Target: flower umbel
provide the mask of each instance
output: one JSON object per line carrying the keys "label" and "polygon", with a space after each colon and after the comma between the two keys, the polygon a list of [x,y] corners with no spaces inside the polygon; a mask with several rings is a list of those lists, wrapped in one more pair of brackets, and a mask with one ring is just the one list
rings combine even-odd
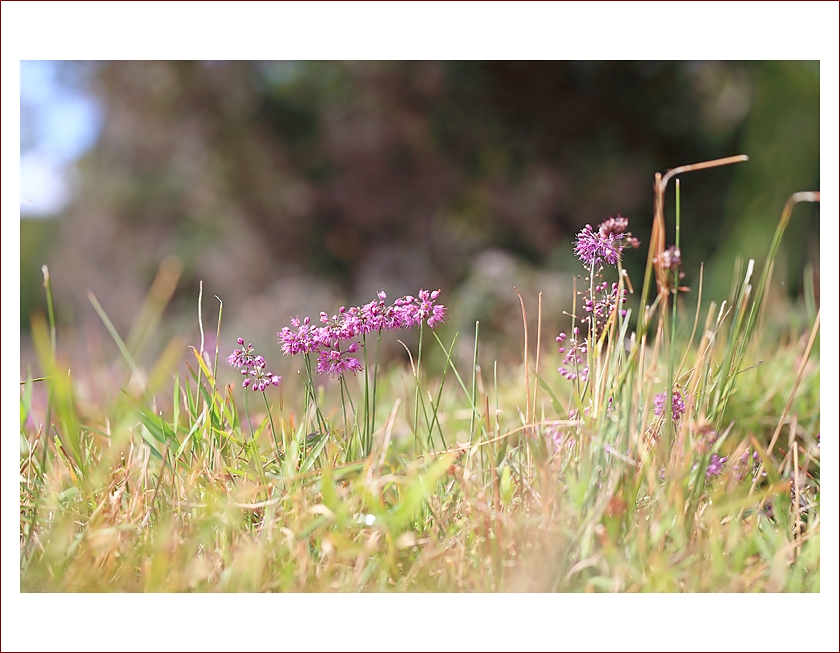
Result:
{"label": "flower umbel", "polygon": [[308,316],[302,322],[299,317],[291,318],[291,323],[295,330],[284,327],[278,335],[279,340],[284,354],[289,355],[293,355],[299,353],[308,353],[314,349],[315,345],[315,326],[311,325]]}
{"label": "flower umbel", "polygon": [[[684,400],[680,390],[675,389],[672,394],[672,419],[675,421],[679,420],[685,412],[686,408]],[[664,411],[666,400],[666,393],[658,393],[654,399],[654,414],[657,418],[662,415]]]}
{"label": "flower umbel", "polygon": [[670,246],[667,250],[664,250],[660,256],[656,258],[656,262],[662,269],[669,270],[678,270],[682,264],[681,253],[680,249],[674,246]]}
{"label": "flower umbel", "polygon": [[237,349],[226,359],[229,365],[240,369],[242,374],[247,377],[243,382],[242,387],[246,388],[250,386],[253,391],[265,392],[269,385],[279,386],[282,380],[281,376],[272,373],[265,369],[266,364],[264,357],[254,355],[254,348],[250,342],[246,347],[243,338],[238,338],[237,342],[242,349]]}
{"label": "flower umbel", "polygon": [[[595,296],[585,299],[583,303],[584,311],[592,314],[590,322],[594,327],[594,333],[596,337],[602,332],[603,328],[617,304],[622,304],[626,302],[627,289],[623,289],[620,295],[618,284],[613,282],[610,287],[605,281],[595,286],[594,290]],[[628,314],[626,310],[620,308],[619,313],[622,318]]]}
{"label": "flower umbel", "polygon": [[620,256],[620,250],[615,244],[615,238],[611,235],[605,238],[598,232],[593,231],[592,226],[588,224],[578,233],[575,248],[575,253],[578,257],[587,267],[594,266],[599,270],[603,268],[604,262],[614,266],[618,261]]}
{"label": "flower umbel", "polygon": [[574,327],[572,331],[572,339],[566,344],[567,335],[561,332],[555,340],[561,345],[557,352],[564,355],[563,363],[558,369],[561,376],[570,380],[574,380],[579,377],[585,383],[588,378],[589,368],[586,362],[586,355],[587,349],[585,340],[577,341],[581,331],[578,327]]}
{"label": "flower umbel", "polygon": [[588,224],[578,233],[575,245],[575,253],[581,261],[588,267],[593,267],[599,270],[603,269],[604,264],[616,265],[621,257],[621,253],[626,247],[639,248],[639,242],[627,229],[628,219],[619,215],[615,218],[611,217],[601,223],[596,231]]}
{"label": "flower umbel", "polygon": [[707,467],[706,474],[707,479],[718,475],[722,472],[723,466],[727,460],[727,456],[721,457],[716,454],[713,454]]}
{"label": "flower umbel", "polygon": [[265,392],[269,385],[279,386],[283,378],[273,374],[265,369],[265,359],[261,356],[257,356],[252,367],[242,369],[240,372],[248,377],[243,382],[243,387],[250,386],[253,391]]}
{"label": "flower umbel", "polygon": [[753,470],[760,459],[758,451],[751,451],[750,447],[747,447],[739,458],[735,463],[733,469],[735,476],[739,481],[744,479],[747,475],[747,474]]}
{"label": "flower umbel", "polygon": [[234,350],[227,360],[228,365],[239,368],[250,367],[253,365],[255,358],[253,345],[250,343],[246,346],[243,338],[238,338],[237,343],[243,348]]}
{"label": "flower umbel", "polygon": [[[278,340],[285,355],[316,353],[318,357],[317,373],[341,377],[346,371],[359,372],[363,368],[358,359],[347,354],[355,353],[362,346],[357,340],[368,334],[419,326],[424,322],[433,329],[445,320],[447,308],[436,302],[441,290],[429,291],[420,289],[416,298],[410,295],[398,298],[390,305],[386,304],[386,292],[378,291],[376,299],[364,305],[349,308],[341,307],[336,315],[330,316],[323,311],[320,315],[321,326],[317,326],[307,317],[302,320],[296,317],[291,320],[292,328],[284,327],[278,334]],[[350,343],[346,348],[342,348],[345,341]]]}
{"label": "flower umbel", "polygon": [[352,371],[354,374],[362,370],[361,362],[356,358],[345,355],[355,353],[359,348],[359,344],[353,341],[343,352],[339,347],[339,340],[335,340],[333,347],[321,350],[318,357],[317,370],[319,374],[328,373],[335,377],[339,377],[343,375],[345,371]]}
{"label": "flower umbel", "polygon": [[672,293],[678,291],[687,292],[689,288],[679,286],[679,282],[683,280],[686,274],[681,270],[682,263],[681,252],[679,248],[672,246],[665,250],[658,256],[654,258],[654,262],[659,268],[667,273],[664,277],[666,290]]}

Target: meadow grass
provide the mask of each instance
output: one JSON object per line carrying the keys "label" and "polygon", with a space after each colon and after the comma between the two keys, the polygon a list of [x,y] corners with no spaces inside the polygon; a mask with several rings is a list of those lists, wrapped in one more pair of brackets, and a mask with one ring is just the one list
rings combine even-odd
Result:
{"label": "meadow grass", "polygon": [[[45,269],[48,315],[33,318],[32,333],[41,372],[21,382],[20,570],[22,591],[246,591],[298,591],[819,592],[820,583],[819,448],[819,308],[808,292],[797,322],[789,320],[771,286],[774,258],[796,202],[819,200],[818,193],[795,194],[784,211],[757,286],[752,260],[739,267],[729,297],[704,304],[701,283],[691,296],[680,290],[679,249],[665,249],[664,194],[671,173],[657,180],[657,204],[642,297],[654,296],[649,304],[631,307],[635,294],[618,258],[604,267],[616,284],[598,292],[600,258],[589,259],[568,324],[542,324],[541,296],[537,316],[522,310],[523,335],[521,364],[501,367],[480,348],[480,324],[475,324],[473,364],[459,368],[452,357],[454,342],[426,324],[407,365],[379,365],[375,335],[365,334],[363,371],[341,368],[334,377],[317,374],[315,352],[299,354],[302,376],[245,388],[217,381],[229,351],[204,350],[204,328],[187,367],[176,367],[184,345],[174,340],[146,370],[136,362],[165,308],[168,294],[156,285],[124,341],[92,295],[92,301],[121,352],[126,381],[115,391],[82,401],[65,352],[58,348],[49,277]],[[219,308],[215,342],[232,342]],[[32,408],[36,389],[47,395],[45,411]],[[592,247],[629,240],[613,241],[591,230]],[[548,346],[562,328],[562,352]]]}

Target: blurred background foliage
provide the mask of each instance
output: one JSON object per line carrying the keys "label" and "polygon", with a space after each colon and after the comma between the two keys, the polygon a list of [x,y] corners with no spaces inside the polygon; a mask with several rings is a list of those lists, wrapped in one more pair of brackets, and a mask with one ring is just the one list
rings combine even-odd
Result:
{"label": "blurred background foliage", "polygon": [[[229,345],[240,334],[269,346],[291,315],[312,314],[369,299],[382,287],[392,297],[422,288],[442,288],[456,328],[471,332],[476,319],[482,320],[482,333],[521,334],[514,285],[529,293],[544,292],[545,314],[555,335],[571,302],[571,275],[584,274],[570,246],[577,230],[619,213],[628,217],[644,251],[628,254],[626,264],[639,288],[653,209],[653,174],[680,165],[744,153],[751,161],[682,177],[682,246],[688,285],[695,287],[701,262],[705,262],[704,297],[722,299],[730,287],[735,256],[762,260],[786,199],[794,191],[819,190],[819,61],[724,62],[538,62],[118,61],[56,63],[58,80],[95,100],[100,112],[99,130],[91,146],[75,160],[71,199],[54,214],[21,222],[21,329],[27,331],[30,314],[43,305],[40,265],[50,265],[60,319],[81,326],[98,319],[85,293],[91,288],[120,331],[129,328],[162,262],[174,256],[184,267],[166,320],[170,331],[196,328],[195,314],[199,279],[204,281],[205,306],[215,312],[214,294],[223,299]],[[801,292],[803,264],[818,260],[819,206],[798,209],[777,267],[791,297]],[[22,102],[22,155],[38,141],[32,122],[33,109]],[[668,196],[669,242],[673,241],[673,193]]]}

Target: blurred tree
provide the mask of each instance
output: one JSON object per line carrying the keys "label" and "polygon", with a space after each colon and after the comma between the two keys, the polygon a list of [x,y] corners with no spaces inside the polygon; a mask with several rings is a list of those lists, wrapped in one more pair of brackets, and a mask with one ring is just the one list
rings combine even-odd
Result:
{"label": "blurred tree", "polygon": [[[653,172],[745,151],[752,163],[687,176],[683,183],[683,235],[689,279],[722,241],[729,252],[742,250],[760,224],[777,219],[789,186],[796,191],[817,183],[819,68],[809,62],[157,62],[103,62],[97,66],[91,88],[103,105],[104,127],[96,147],[81,161],[82,179],[76,201],[60,218],[58,242],[51,255],[58,298],[72,306],[88,305],[83,291],[90,286],[123,326],[130,322],[161,259],[174,254],[186,263],[179,296],[193,306],[198,279],[226,301],[226,312],[284,324],[290,314],[315,310],[314,301],[360,300],[384,286],[392,294],[428,287],[455,288],[483,269],[474,263],[482,252],[501,249],[529,265],[579,272],[570,247],[575,231],[615,213],[630,216],[634,233],[646,242],[650,227]],[[627,263],[637,277],[644,256]],[[789,242],[801,260],[802,242]],[[718,279],[716,292],[728,289],[728,281]],[[744,227],[732,227],[744,213]]]}
{"label": "blurred tree", "polygon": [[[794,192],[820,189],[819,168],[819,62],[770,61],[752,64],[755,92],[752,109],[745,123],[741,149],[750,154],[750,162],[734,171],[732,189],[727,198],[723,221],[716,225],[718,247],[711,265],[709,281],[712,287],[727,287],[730,281],[734,260],[754,258],[763,263],[785,203]],[[785,236],[777,267],[779,278],[794,296],[802,291],[802,273],[807,257],[819,257],[819,204],[803,204],[797,208]]]}

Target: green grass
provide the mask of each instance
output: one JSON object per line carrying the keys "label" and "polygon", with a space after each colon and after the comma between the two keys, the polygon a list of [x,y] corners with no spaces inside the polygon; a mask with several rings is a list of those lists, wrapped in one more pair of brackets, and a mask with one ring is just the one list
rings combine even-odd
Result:
{"label": "green grass", "polygon": [[[787,208],[759,285],[740,270],[730,297],[702,308],[695,294],[682,295],[676,308],[666,291],[642,316],[635,305],[625,319],[614,314],[602,337],[588,341],[589,382],[569,382],[555,372],[561,357],[548,345],[565,325],[542,324],[538,314],[517,316],[529,336],[521,364],[501,366],[476,343],[473,365],[461,370],[448,355],[453,343],[427,331],[420,342],[438,358],[411,352],[416,367],[369,363],[370,373],[348,378],[346,386],[315,376],[312,396],[297,377],[264,395],[247,391],[216,381],[228,351],[196,352],[187,368],[175,366],[184,343],[174,342],[147,369],[139,364],[145,332],[158,322],[167,297],[152,293],[125,343],[101,313],[122,354],[123,383],[110,393],[80,398],[79,379],[94,370],[69,370],[68,353],[57,347],[53,320],[36,316],[32,331],[41,370],[21,384],[20,531],[21,591],[34,592],[194,592],[519,591],[598,592],[816,592],[820,591],[819,434],[819,313],[795,320],[769,308],[772,260],[791,213]],[[688,409],[680,420],[653,416],[654,394],[681,391]],[[721,475],[705,478],[711,455],[729,456]],[[31,397],[38,390],[47,395],[46,411],[33,411]],[[757,460],[737,470],[736,461],[744,451],[758,451]],[[215,327],[232,344],[220,315]]]}

